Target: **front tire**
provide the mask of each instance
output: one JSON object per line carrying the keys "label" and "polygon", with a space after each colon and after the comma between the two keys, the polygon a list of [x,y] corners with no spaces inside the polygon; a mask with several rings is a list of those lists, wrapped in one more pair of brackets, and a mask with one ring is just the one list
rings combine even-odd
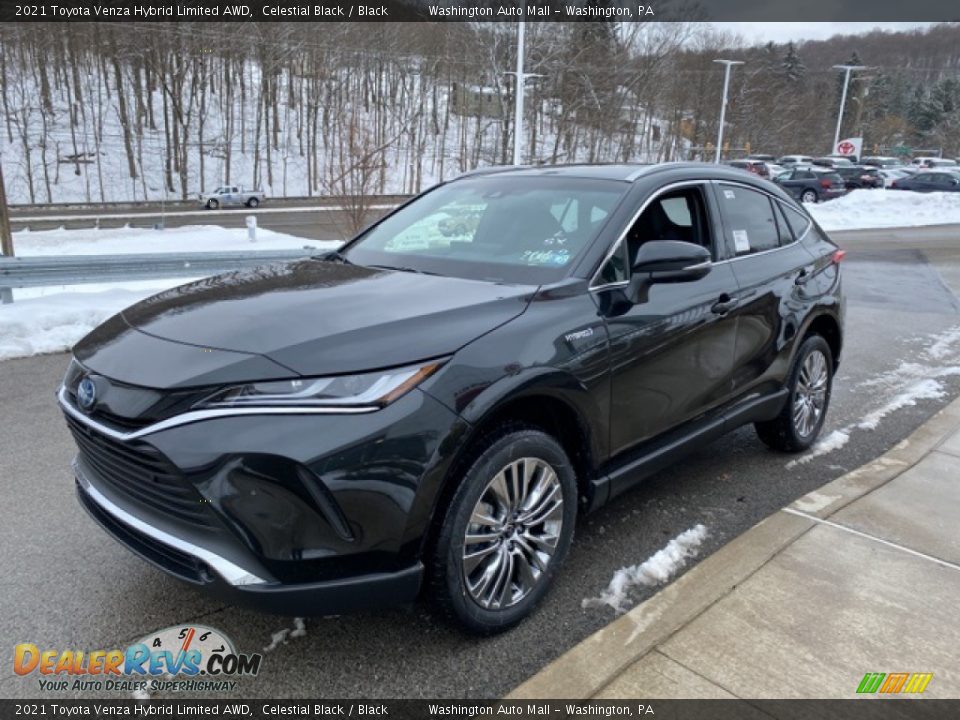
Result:
{"label": "front tire", "polygon": [[817,203],[819,199],[818,194],[813,190],[805,190],[801,195],[801,202],[806,203]]}
{"label": "front tire", "polygon": [[219,208],[219,201],[211,198],[207,201],[206,206],[207,209],[214,210]]}
{"label": "front tire", "polygon": [[822,428],[829,405],[832,387],[834,365],[830,346],[821,335],[810,335],[802,344],[798,351],[786,386],[789,391],[788,399],[781,413],[773,420],[754,424],[760,439],[769,447],[778,451],[794,453],[806,450],[815,442]]}
{"label": "front tire", "polygon": [[577,507],[577,486],[574,470],[562,447],[554,438],[535,428],[512,427],[484,439],[474,451],[470,465],[448,507],[438,536],[431,582],[436,599],[445,615],[477,634],[491,634],[510,629],[528,616],[548,591],[567,554],[573,536]]}

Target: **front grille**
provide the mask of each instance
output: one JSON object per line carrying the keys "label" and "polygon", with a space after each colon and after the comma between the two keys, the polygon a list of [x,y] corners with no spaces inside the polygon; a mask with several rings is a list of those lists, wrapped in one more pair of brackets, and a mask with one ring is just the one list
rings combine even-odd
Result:
{"label": "front grille", "polygon": [[144,443],[119,441],[83,424],[68,414],[67,421],[84,462],[106,486],[133,501],[178,520],[197,526],[208,527],[212,525],[208,514],[201,503],[202,497],[177,471],[175,467],[157,450]]}
{"label": "front grille", "polygon": [[203,563],[192,556],[160,542],[116,519],[94,502],[78,483],[77,490],[81,502],[87,511],[112,535],[124,545],[145,559],[152,562],[168,572],[186,581],[199,584],[204,582],[207,574]]}

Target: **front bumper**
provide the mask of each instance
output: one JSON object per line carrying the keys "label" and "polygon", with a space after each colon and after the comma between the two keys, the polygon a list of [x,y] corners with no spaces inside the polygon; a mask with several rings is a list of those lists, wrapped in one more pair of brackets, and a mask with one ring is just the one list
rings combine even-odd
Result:
{"label": "front bumper", "polygon": [[64,394],[60,399],[81,452],[74,464],[79,501],[93,518],[127,548],[169,574],[233,603],[280,614],[326,615],[413,602],[419,590],[423,571],[420,554],[439,484],[446,470],[462,420],[424,392],[413,391],[384,410],[363,415],[303,415],[215,417],[185,424],[156,424],[142,430],[114,431],[79,412]]}
{"label": "front bumper", "polygon": [[117,505],[92,485],[79,463],[74,463],[79,502],[96,522],[125,547],[165,572],[194,585],[232,604],[241,605],[265,612],[289,615],[323,616],[413,602],[419,592],[423,573],[422,562],[393,573],[378,573],[312,583],[286,584],[256,574],[209,549],[154,526]]}

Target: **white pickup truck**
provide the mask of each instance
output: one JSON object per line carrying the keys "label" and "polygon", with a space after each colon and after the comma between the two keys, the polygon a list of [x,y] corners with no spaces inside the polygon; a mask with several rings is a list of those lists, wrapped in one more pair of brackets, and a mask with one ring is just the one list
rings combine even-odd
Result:
{"label": "white pickup truck", "polygon": [[255,208],[263,201],[265,196],[263,190],[248,190],[241,186],[221,186],[208,193],[199,193],[198,197],[201,204],[208,209],[216,209],[220,207],[243,206]]}

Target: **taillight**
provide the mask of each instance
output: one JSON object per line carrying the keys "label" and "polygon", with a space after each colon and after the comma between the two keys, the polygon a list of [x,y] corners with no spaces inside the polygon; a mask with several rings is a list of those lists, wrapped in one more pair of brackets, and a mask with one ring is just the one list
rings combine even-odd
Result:
{"label": "taillight", "polygon": [[839,264],[844,258],[846,254],[846,250],[838,249],[832,255],[831,259],[834,264]]}
{"label": "taillight", "polygon": [[831,181],[828,179],[822,179],[818,182],[820,182],[820,186],[825,189],[827,189],[831,188]]}
{"label": "taillight", "polygon": [[897,188],[898,186],[896,181],[895,180],[891,182],[889,187],[892,188]]}

